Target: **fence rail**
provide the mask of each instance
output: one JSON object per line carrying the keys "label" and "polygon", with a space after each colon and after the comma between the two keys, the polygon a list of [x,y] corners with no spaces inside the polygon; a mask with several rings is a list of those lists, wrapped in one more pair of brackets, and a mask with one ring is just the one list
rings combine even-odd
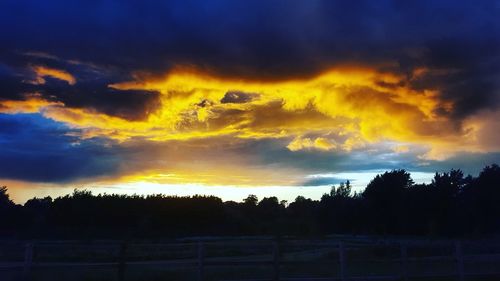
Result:
{"label": "fence rail", "polygon": [[[371,239],[347,237],[341,239],[308,240],[288,239],[275,240],[271,239],[222,240],[200,239],[196,241],[181,241],[166,243],[150,243],[105,241],[94,243],[83,243],[76,241],[49,241],[29,242],[24,244],[24,253],[20,254],[20,242],[0,242],[0,272],[6,270],[20,270],[27,281],[35,269],[68,267],[109,267],[116,268],[116,280],[125,280],[127,268],[142,265],[154,265],[166,268],[189,268],[196,271],[197,281],[206,281],[206,271],[211,268],[244,267],[269,267],[273,274],[266,279],[244,279],[253,281],[262,280],[341,280],[409,280],[416,277],[429,278],[450,277],[458,281],[464,281],[473,276],[500,277],[500,244],[497,240],[483,241],[435,241],[404,239]],[[307,278],[287,276],[286,268],[317,266],[322,265],[335,268],[329,276]],[[416,263],[448,264],[448,270],[426,273],[413,268]],[[381,263],[393,265],[387,274],[373,274],[363,269],[368,265],[375,268]],[[215,280],[238,280],[221,278]],[[358,269],[353,272],[352,268]]]}

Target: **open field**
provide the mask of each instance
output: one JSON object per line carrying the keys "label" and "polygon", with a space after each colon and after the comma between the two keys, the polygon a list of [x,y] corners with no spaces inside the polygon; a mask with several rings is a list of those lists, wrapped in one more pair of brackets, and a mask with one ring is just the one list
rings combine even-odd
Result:
{"label": "open field", "polygon": [[132,281],[149,280],[341,280],[498,280],[500,276],[500,243],[497,239],[483,240],[440,240],[344,236],[331,236],[320,239],[305,239],[285,238],[277,240],[267,237],[212,238],[199,238],[164,241],[29,241],[0,241],[0,274],[2,281],[19,280],[64,280],[128,280]]}

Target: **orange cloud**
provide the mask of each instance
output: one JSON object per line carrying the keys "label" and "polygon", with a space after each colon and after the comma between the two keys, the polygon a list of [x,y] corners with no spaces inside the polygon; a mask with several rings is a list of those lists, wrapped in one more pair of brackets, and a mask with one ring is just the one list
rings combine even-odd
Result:
{"label": "orange cloud", "polygon": [[[453,154],[452,147],[473,150],[478,150],[470,131],[460,130],[453,121],[436,114],[437,109],[451,109],[453,104],[439,99],[439,92],[430,89],[416,90],[409,88],[405,76],[384,72],[365,66],[339,66],[312,78],[281,81],[263,81],[230,79],[206,74],[192,69],[179,68],[172,71],[162,79],[139,76],[133,81],[110,85],[110,87],[123,90],[128,89],[155,90],[159,92],[161,105],[144,120],[131,121],[97,112],[91,109],[77,109],[36,99],[15,104],[2,102],[4,112],[33,112],[40,108],[47,117],[80,129],[82,138],[105,137],[123,142],[136,138],[154,141],[163,141],[217,138],[226,136],[239,139],[260,139],[265,138],[288,139],[288,148],[294,152],[301,149],[340,150],[349,151],[366,147],[366,145],[388,140],[401,143],[417,144],[429,147],[433,153],[421,156],[425,158],[436,158],[440,152],[447,157]],[[48,75],[74,84],[74,79],[70,74],[57,70],[39,67],[35,69],[40,76]],[[236,102],[228,102],[227,93],[244,97]],[[472,128],[478,121],[471,120],[467,126]],[[416,77],[428,69],[417,70]]]}
{"label": "orange cloud", "polygon": [[50,68],[43,66],[34,66],[33,69],[37,76],[37,78],[36,82],[40,84],[44,84],[45,82],[44,78],[43,77],[47,76],[65,81],[71,85],[75,85],[76,81],[75,77],[66,71],[52,68]]}
{"label": "orange cloud", "polygon": [[0,113],[6,113],[10,114],[21,113],[36,113],[41,111],[45,108],[51,106],[62,106],[62,103],[54,102],[47,101],[43,99],[37,94],[28,96],[26,100],[6,100],[0,102]]}

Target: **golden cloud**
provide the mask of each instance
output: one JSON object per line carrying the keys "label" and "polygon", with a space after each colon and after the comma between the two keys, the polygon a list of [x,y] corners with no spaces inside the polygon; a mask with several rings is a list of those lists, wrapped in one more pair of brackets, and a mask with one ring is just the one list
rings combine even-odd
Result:
{"label": "golden cloud", "polygon": [[17,113],[35,113],[39,112],[44,108],[51,106],[63,106],[62,103],[46,101],[39,95],[34,94],[27,96],[27,100],[6,100],[0,102],[0,113],[14,114]]}
{"label": "golden cloud", "polygon": [[[33,112],[38,109],[47,117],[80,129],[82,138],[105,137],[123,142],[135,138],[157,141],[204,139],[225,136],[240,139],[289,138],[288,148],[294,152],[301,149],[336,150],[348,151],[365,147],[367,143],[374,143],[387,140],[404,143],[427,145],[433,149],[441,151],[451,143],[464,143],[463,138],[470,137],[466,131],[460,129],[450,120],[435,113],[438,109],[451,109],[453,105],[439,99],[439,92],[433,89],[415,90],[408,87],[406,76],[381,71],[366,66],[339,66],[312,78],[281,81],[263,81],[230,79],[207,74],[186,68],[177,68],[161,79],[140,75],[133,81],[109,85],[113,88],[124,90],[136,89],[159,91],[161,105],[144,120],[132,121],[107,115],[91,109],[66,107],[61,104],[44,101],[37,97],[21,102],[2,102],[3,112]],[[49,76],[64,80],[71,84],[77,81],[69,73],[59,70],[38,67],[34,69],[40,77]],[[469,123],[478,124],[477,120]],[[462,144],[461,149],[468,147]],[[434,157],[430,154],[424,157]]]}
{"label": "golden cloud", "polygon": [[76,82],[76,78],[72,75],[66,71],[58,69],[51,68],[43,66],[35,66],[31,69],[36,73],[37,77],[35,82],[38,84],[44,84],[45,82],[44,77],[48,76],[54,78],[65,81],[69,84],[73,86]]}
{"label": "golden cloud", "polygon": [[287,148],[292,151],[296,151],[306,149],[330,150],[336,148],[336,144],[331,141],[323,137],[319,137],[315,139],[307,138],[297,137],[294,139],[288,144]]}

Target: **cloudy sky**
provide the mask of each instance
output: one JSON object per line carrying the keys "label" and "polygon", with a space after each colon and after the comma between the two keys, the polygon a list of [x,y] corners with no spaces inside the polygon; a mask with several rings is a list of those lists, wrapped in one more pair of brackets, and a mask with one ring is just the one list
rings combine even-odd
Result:
{"label": "cloudy sky", "polygon": [[275,1],[87,1],[31,1],[5,0],[0,2],[0,185],[7,185],[14,199],[21,203],[29,197],[66,194],[75,188],[87,188],[95,192],[189,194],[213,194],[226,199],[239,200],[251,192],[260,196],[278,195],[282,199],[292,199],[299,194],[317,198],[333,184],[349,179],[360,189],[378,172],[398,168],[410,170],[416,181],[428,181],[433,172],[456,168],[475,174],[485,165],[500,161],[500,1]]}

